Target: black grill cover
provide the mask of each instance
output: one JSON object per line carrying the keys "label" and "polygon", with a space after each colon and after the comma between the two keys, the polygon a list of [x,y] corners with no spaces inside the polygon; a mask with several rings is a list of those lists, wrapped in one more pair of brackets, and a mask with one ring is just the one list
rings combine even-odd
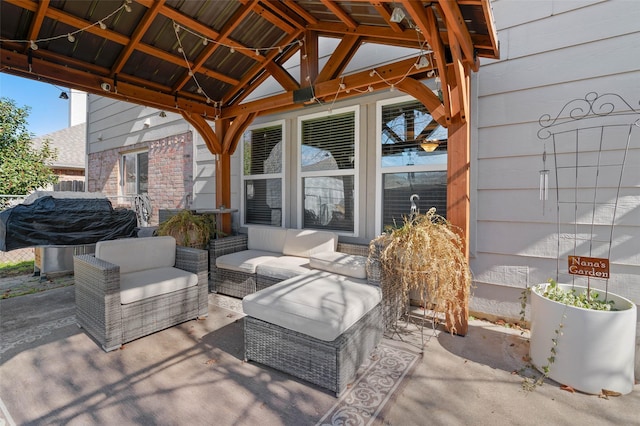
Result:
{"label": "black grill cover", "polygon": [[0,251],[7,251],[22,248],[51,245],[75,245],[92,244],[99,241],[136,236],[137,226],[136,215],[134,211],[125,209],[113,209],[110,201],[105,198],[55,198],[51,196],[45,196],[37,199],[32,204],[21,204],[0,212]]}

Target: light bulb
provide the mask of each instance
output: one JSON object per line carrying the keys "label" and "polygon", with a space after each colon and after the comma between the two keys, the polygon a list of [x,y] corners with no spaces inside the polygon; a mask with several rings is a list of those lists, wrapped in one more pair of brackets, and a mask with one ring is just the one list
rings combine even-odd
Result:
{"label": "light bulb", "polygon": [[374,76],[376,72],[375,69],[373,70],[371,70],[369,74],[370,77],[373,77]]}
{"label": "light bulb", "polygon": [[373,90],[374,90],[372,86],[368,86],[368,92],[373,92]]}
{"label": "light bulb", "polygon": [[207,46],[209,42],[208,39],[204,38],[203,40],[202,38],[202,44],[205,46]]}
{"label": "light bulb", "polygon": [[98,23],[101,29],[104,30],[108,27],[106,25],[103,21],[99,21]]}
{"label": "light bulb", "polygon": [[130,12],[132,11],[131,6],[127,3],[125,4],[124,5],[124,9],[126,12]]}
{"label": "light bulb", "polygon": [[339,88],[343,90],[347,87],[346,86],[344,83],[340,83]]}
{"label": "light bulb", "polygon": [[235,53],[235,50],[232,46],[230,49],[230,53]]}
{"label": "light bulb", "polygon": [[30,48],[33,50],[38,50],[38,46],[32,39],[30,42]]}
{"label": "light bulb", "polygon": [[299,47],[300,46],[304,45],[303,44],[302,40],[298,40]]}
{"label": "light bulb", "polygon": [[67,36],[68,41],[72,43],[75,42],[75,38],[73,34],[69,33]]}
{"label": "light bulb", "polygon": [[279,53],[283,53],[283,48],[280,46],[278,46],[278,51]]}

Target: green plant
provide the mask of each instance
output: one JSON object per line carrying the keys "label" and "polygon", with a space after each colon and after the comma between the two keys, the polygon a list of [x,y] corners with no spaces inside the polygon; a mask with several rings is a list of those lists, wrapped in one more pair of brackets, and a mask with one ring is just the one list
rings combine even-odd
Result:
{"label": "green plant", "polygon": [[[418,291],[423,306],[437,313],[444,313],[446,317],[460,322],[465,311],[459,302],[460,297],[469,298],[471,283],[471,273],[464,251],[464,243],[453,225],[444,218],[436,214],[434,207],[425,214],[414,214],[404,218],[403,225],[395,229],[391,229],[374,240],[371,247],[381,247],[380,258],[385,283],[383,290],[391,300],[407,301],[410,290]],[[449,332],[456,333],[454,321],[450,321],[453,326]]]}
{"label": "green plant", "polygon": [[[49,146],[49,141],[44,140],[40,148],[35,147],[27,127],[27,118],[31,107],[19,108],[14,101],[3,96],[0,100],[0,159],[0,194],[11,195],[24,195],[35,189],[58,181],[58,178],[50,167],[51,162],[57,159],[57,151]],[[0,200],[0,208],[4,208],[5,201]]]}
{"label": "green plant", "polygon": [[0,263],[0,277],[11,277],[20,275],[24,275],[28,274],[33,273],[34,269],[34,261],[32,260],[30,261],[10,262]]}
{"label": "green plant", "polygon": [[[611,300],[601,300],[598,292],[589,288],[583,292],[579,292],[574,288],[562,289],[554,279],[549,279],[547,284],[538,285],[533,287],[533,289],[527,287],[521,294],[520,300],[521,304],[520,319],[524,323],[526,305],[530,292],[535,291],[542,296],[550,300],[563,304],[566,310],[568,306],[601,311],[609,311],[614,310],[615,301]],[[543,374],[538,377],[527,377],[524,379],[523,386],[526,390],[532,390],[541,385],[548,376],[552,365],[554,363],[559,339],[562,336],[564,325],[562,320],[554,332],[555,337],[552,339],[550,353],[547,359],[547,364],[541,367]],[[563,320],[567,317],[563,312],[562,318]]]}
{"label": "green plant", "polygon": [[210,215],[204,215],[196,214],[189,210],[182,210],[160,224],[158,228],[158,235],[162,236],[167,235],[174,237],[178,245],[200,248],[206,247],[212,235],[216,234],[215,223]]}
{"label": "green plant", "polygon": [[570,306],[594,310],[607,311],[615,310],[614,307],[615,302],[612,300],[601,300],[598,292],[589,288],[584,292],[578,293],[575,288],[565,290],[558,286],[557,282],[550,278],[549,284],[544,287],[544,290],[541,295],[551,300]]}

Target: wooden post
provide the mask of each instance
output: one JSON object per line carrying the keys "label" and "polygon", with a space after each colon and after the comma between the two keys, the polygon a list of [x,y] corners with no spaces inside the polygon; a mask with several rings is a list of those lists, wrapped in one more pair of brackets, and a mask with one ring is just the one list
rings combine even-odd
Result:
{"label": "wooden post", "polygon": [[[467,113],[469,109],[468,101],[470,94],[470,68],[461,64],[459,53],[454,52],[455,63],[448,68],[450,89],[452,94],[452,107],[451,122],[448,128],[447,161],[447,218],[458,230],[463,243],[464,256],[469,260],[469,256],[470,190],[470,130]],[[448,330],[455,329],[456,334],[463,336],[468,332],[469,297],[468,292],[460,291],[458,295],[458,302],[462,308],[462,318],[446,318],[446,323]]]}

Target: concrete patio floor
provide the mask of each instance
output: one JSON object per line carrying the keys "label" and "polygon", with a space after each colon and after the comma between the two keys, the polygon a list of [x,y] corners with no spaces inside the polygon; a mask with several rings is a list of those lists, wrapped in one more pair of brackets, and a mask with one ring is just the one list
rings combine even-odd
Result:
{"label": "concrete patio floor", "polygon": [[[205,320],[188,322],[127,344],[123,349],[106,353],[74,323],[74,286],[69,286],[0,301],[0,425],[233,425],[291,425],[346,424],[347,417],[335,414],[345,407],[355,414],[348,424],[399,425],[573,425],[625,425],[638,424],[640,417],[640,388],[625,396],[605,398],[562,390],[558,384],[550,381],[532,392],[522,390],[522,374],[533,373],[527,365],[528,341],[518,330],[480,320],[471,320],[467,337],[456,337],[440,331],[425,330],[426,347],[420,355],[420,332],[415,328],[409,329],[401,341],[397,334],[383,340],[384,348],[406,355],[411,359],[388,394],[366,394],[355,385],[338,398],[332,393],[255,363],[243,361],[243,315],[236,311],[238,303],[232,299],[226,309],[217,295],[210,294],[209,317]],[[388,376],[370,379],[373,386],[385,387]],[[361,376],[373,375],[368,369]]]}

